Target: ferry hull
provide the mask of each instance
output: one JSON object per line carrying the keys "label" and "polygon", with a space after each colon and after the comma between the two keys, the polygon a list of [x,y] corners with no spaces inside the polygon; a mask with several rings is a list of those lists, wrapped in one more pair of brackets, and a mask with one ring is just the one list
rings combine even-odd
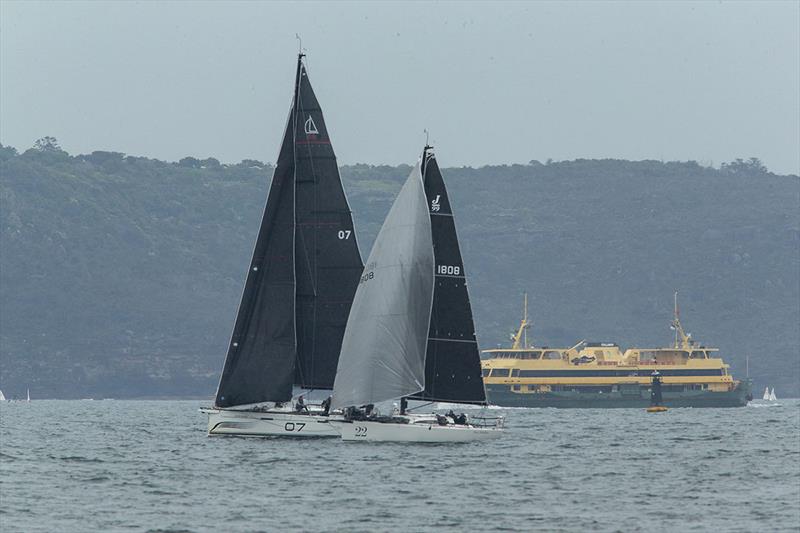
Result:
{"label": "ferry hull", "polygon": [[[622,394],[618,392],[604,393],[591,393],[567,391],[562,392],[526,393],[512,391],[510,385],[487,384],[486,389],[489,402],[494,405],[506,407],[559,408],[647,408],[650,404],[650,394],[646,389],[637,394]],[[667,407],[717,408],[742,407],[747,404],[750,393],[749,383],[743,382],[732,391],[724,392],[698,391],[663,392],[663,405]]]}
{"label": "ferry hull", "polygon": [[208,415],[208,436],[224,436],[272,437],[313,438],[333,438],[341,436],[331,420],[336,420],[337,415],[328,416],[303,414],[288,412],[276,412],[244,411],[208,408],[200,411]]}
{"label": "ferry hull", "polygon": [[338,426],[343,441],[439,443],[484,441],[498,438],[503,434],[504,430],[498,427],[450,426],[440,426],[436,424],[430,424],[414,423],[410,424],[388,423],[369,421],[348,421],[346,422],[335,422],[334,425]]}

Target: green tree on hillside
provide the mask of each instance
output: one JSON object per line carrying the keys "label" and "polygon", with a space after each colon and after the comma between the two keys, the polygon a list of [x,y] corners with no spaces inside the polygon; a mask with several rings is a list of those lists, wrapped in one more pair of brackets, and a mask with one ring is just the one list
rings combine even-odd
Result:
{"label": "green tree on hillside", "polygon": [[35,141],[33,148],[34,150],[42,152],[58,152],[62,151],[62,150],[56,138],[51,136],[45,136]]}

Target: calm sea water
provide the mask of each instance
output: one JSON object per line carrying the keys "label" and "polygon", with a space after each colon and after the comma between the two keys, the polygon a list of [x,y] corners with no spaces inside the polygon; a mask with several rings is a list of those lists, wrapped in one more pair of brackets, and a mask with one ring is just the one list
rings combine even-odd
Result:
{"label": "calm sea water", "polygon": [[601,410],[507,409],[509,433],[497,442],[456,445],[416,445],[349,443],[333,440],[207,438],[199,401],[40,401],[0,404],[0,529],[3,533],[71,531],[467,531],[797,531],[800,527],[800,400],[781,400],[779,406],[732,409],[674,409],[664,414],[648,414],[639,409]]}

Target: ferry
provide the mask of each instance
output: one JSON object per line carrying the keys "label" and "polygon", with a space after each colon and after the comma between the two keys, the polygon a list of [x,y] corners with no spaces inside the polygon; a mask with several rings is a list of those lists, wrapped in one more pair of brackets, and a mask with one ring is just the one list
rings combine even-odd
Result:
{"label": "ferry", "polygon": [[734,380],[729,367],[718,355],[718,349],[698,344],[682,327],[675,293],[674,317],[671,326],[675,333],[674,346],[663,348],[631,348],[624,351],[615,343],[581,341],[569,348],[538,347],[528,342],[527,294],[521,325],[512,337],[512,347],[483,350],[482,373],[489,401],[494,405],[511,407],[599,408],[649,407],[651,378],[655,370],[662,376],[663,405],[667,407],[744,407],[752,397],[750,379]]}

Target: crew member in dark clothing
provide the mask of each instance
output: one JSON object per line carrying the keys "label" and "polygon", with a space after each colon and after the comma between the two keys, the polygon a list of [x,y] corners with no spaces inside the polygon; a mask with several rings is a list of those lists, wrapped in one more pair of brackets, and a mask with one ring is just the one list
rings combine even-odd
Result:
{"label": "crew member in dark clothing", "polygon": [[299,395],[295,408],[296,413],[304,413],[308,414],[308,409],[306,405],[305,404],[303,395]]}
{"label": "crew member in dark clothing", "polygon": [[461,414],[456,417],[458,418],[455,418],[455,423],[459,425],[467,425],[467,418],[465,414],[461,412]]}
{"label": "crew member in dark clothing", "polygon": [[401,399],[400,408],[400,414],[405,416],[408,405],[408,402],[406,397],[402,397]]}
{"label": "crew member in dark clothing", "polygon": [[448,417],[452,418],[453,420],[453,422],[457,424],[458,422],[457,416],[452,409],[445,415]]}
{"label": "crew member in dark clothing", "polygon": [[322,402],[323,414],[325,417],[329,414],[332,398],[333,397],[329,396]]}

